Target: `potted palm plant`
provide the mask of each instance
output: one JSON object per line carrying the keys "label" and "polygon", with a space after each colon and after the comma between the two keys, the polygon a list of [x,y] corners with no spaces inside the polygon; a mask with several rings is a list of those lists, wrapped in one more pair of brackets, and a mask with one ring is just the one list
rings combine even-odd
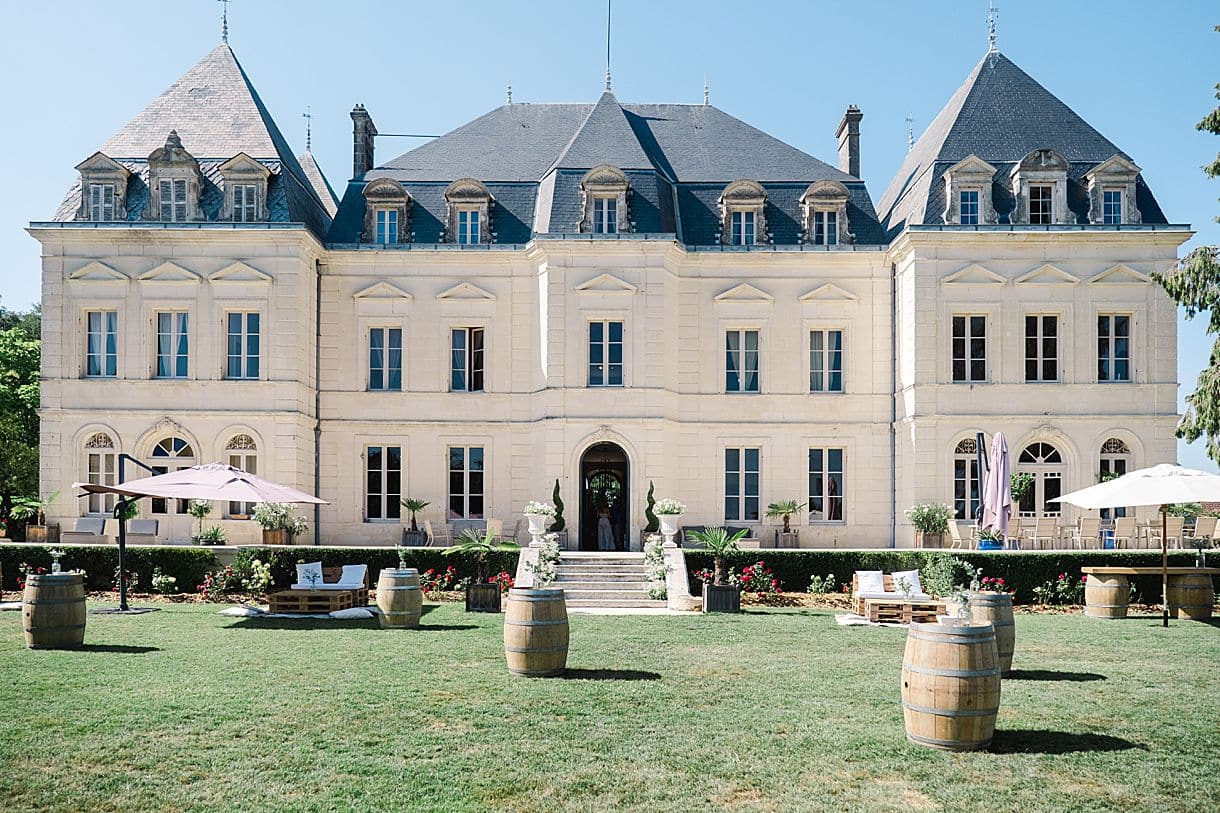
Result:
{"label": "potted palm plant", "polygon": [[790,524],[790,517],[804,507],[804,503],[799,503],[794,499],[788,499],[769,504],[765,516],[770,519],[782,518],[782,530],[776,531],[776,547],[799,547],[799,533],[792,530]]}
{"label": "potted palm plant", "polygon": [[429,501],[407,497],[400,500],[401,505],[409,512],[410,528],[403,531],[403,545],[408,546],[422,546],[426,544],[425,534],[417,526],[417,513],[422,511],[430,505]]}
{"label": "potted palm plant", "polygon": [[703,613],[718,612],[735,613],[740,611],[740,590],[736,584],[728,584],[726,578],[725,557],[738,551],[737,542],[747,534],[747,529],[741,529],[731,535],[723,526],[699,531],[689,531],[688,535],[705,546],[713,554],[713,581],[703,585]]}
{"label": "potted palm plant", "polygon": [[510,552],[519,551],[520,547],[516,543],[503,540],[497,541],[493,531],[489,529],[482,537],[475,529],[466,529],[454,544],[441,552],[446,556],[462,554],[473,555],[476,561],[477,573],[476,581],[466,585],[466,611],[499,613],[501,609],[501,592],[499,584],[489,581],[489,558],[494,551]]}
{"label": "potted palm plant", "polygon": [[51,540],[52,535],[46,522],[45,513],[58,494],[57,492],[45,498],[39,498],[19,497],[14,500],[10,515],[14,519],[27,522],[25,530],[25,540],[30,543],[39,544],[44,544]]}
{"label": "potted palm plant", "polygon": [[948,524],[954,513],[954,509],[946,505],[934,503],[920,503],[905,511],[916,531],[916,548],[938,548],[943,547],[943,536],[948,530]]}

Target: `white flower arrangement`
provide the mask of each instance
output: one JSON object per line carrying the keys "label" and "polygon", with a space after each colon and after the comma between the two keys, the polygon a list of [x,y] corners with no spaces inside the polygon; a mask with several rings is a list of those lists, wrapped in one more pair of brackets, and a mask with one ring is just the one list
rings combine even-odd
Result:
{"label": "white flower arrangement", "polygon": [[556,514],[555,507],[547,503],[535,501],[528,502],[524,509],[524,514],[551,517],[553,518]]}
{"label": "white flower arrangement", "polygon": [[657,502],[653,510],[657,515],[680,515],[686,513],[686,506],[682,503],[676,500],[669,498],[663,498]]}
{"label": "white flower arrangement", "polygon": [[537,562],[527,562],[526,567],[534,574],[534,587],[539,588],[546,587],[553,583],[557,576],[556,566],[561,556],[557,540],[557,535],[548,534],[539,551]]}

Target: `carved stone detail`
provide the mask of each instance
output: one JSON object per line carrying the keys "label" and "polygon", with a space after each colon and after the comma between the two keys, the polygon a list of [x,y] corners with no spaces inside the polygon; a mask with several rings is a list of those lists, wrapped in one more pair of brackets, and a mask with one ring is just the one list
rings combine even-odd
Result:
{"label": "carved stone detail", "polygon": [[445,191],[446,209],[444,242],[453,243],[458,242],[459,234],[458,215],[461,210],[470,210],[478,213],[479,227],[479,244],[489,244],[495,241],[491,221],[491,205],[493,198],[484,184],[473,178],[456,179]]}
{"label": "carved stone detail", "polygon": [[811,183],[800,198],[802,221],[801,242],[812,243],[815,237],[814,217],[816,212],[834,212],[836,216],[836,244],[854,244],[854,235],[851,231],[847,211],[847,205],[850,195],[849,191],[842,183],[832,180],[822,180]]}
{"label": "carved stone detail", "polygon": [[226,451],[246,450],[251,451],[257,451],[257,445],[250,435],[242,433],[233,436],[228,442],[225,447]]}
{"label": "carved stone detail", "polygon": [[411,199],[409,194],[398,181],[388,178],[379,178],[369,182],[364,189],[365,207],[364,229],[361,238],[363,242],[374,242],[376,237],[376,210],[381,209],[391,209],[398,211],[398,233],[395,240],[389,241],[396,243],[412,242],[410,226]]}
{"label": "carved stone detail", "polygon": [[581,216],[578,230],[582,233],[592,233],[594,225],[594,202],[600,198],[616,198],[616,232],[621,233],[629,233],[634,230],[629,211],[630,185],[626,175],[618,168],[608,165],[600,165],[588,171],[581,182],[582,194]]}
{"label": "carved stone detail", "polygon": [[91,219],[90,186],[94,184],[109,184],[114,186],[114,221],[126,220],[126,197],[127,185],[132,173],[127,168],[100,152],[96,152],[75,167],[81,175],[81,202],[76,215],[77,220],[86,221]]}
{"label": "carved stone detail", "polygon": [[206,219],[199,204],[202,179],[199,163],[184,147],[176,131],[171,130],[164,146],[153,151],[148,158],[149,172],[149,203],[143,214],[145,220],[161,221],[161,205],[160,180],[186,179],[186,221],[200,221]]}
{"label": "carved stone detail", "polygon": [[1030,223],[1029,193],[1031,185],[1052,185],[1052,224],[1070,224],[1075,222],[1075,215],[1067,206],[1067,173],[1070,165],[1060,154],[1049,148],[1041,148],[1033,151],[1014,167],[1011,173],[1012,188],[1016,201],[1016,207],[1011,217],[1011,223],[1026,224]]}
{"label": "carved stone detail", "polygon": [[994,224],[998,222],[998,216],[994,207],[992,187],[997,168],[975,155],[971,155],[946,171],[942,177],[944,182],[946,205],[942,218],[946,224],[961,224],[960,199],[960,191],[977,191],[979,199],[979,224]]}
{"label": "carved stone detail", "polygon": [[1089,222],[1096,224],[1103,224],[1103,191],[1119,189],[1123,192],[1123,209],[1121,219],[1123,223],[1137,224],[1142,222],[1142,217],[1136,202],[1137,179],[1141,171],[1140,167],[1122,156],[1116,154],[1090,170],[1085,176],[1088,186],[1089,206]]}
{"label": "carved stone detail", "polygon": [[759,183],[744,178],[729,184],[722,193],[718,200],[720,220],[720,243],[724,245],[732,245],[732,213],[742,211],[753,211],[755,216],[755,245],[770,244],[771,237],[767,229],[765,210],[766,202],[766,191]]}
{"label": "carved stone detail", "polygon": [[114,443],[112,439],[107,433],[102,432],[98,432],[89,436],[83,445],[88,449],[114,449]]}

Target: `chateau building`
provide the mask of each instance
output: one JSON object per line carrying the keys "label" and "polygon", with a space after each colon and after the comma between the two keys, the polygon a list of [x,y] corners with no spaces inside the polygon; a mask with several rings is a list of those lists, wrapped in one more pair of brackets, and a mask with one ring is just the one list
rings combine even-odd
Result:
{"label": "chateau building", "polygon": [[[433,526],[502,518],[510,529],[527,501],[562,494],[572,545],[595,546],[598,514],[609,511],[617,543],[638,548],[648,490],[687,503],[686,524],[748,526],[768,545],[767,503],[793,498],[807,505],[798,520],[801,547],[883,547],[913,543],[904,509],[919,501],[951,502],[963,520],[978,508],[976,433],[1005,432],[1016,469],[1035,475],[1035,489],[1019,506],[1026,515],[1060,512],[1051,498],[1113,472],[1176,459],[1176,310],[1149,274],[1170,267],[1190,229],[1168,223],[1134,161],[999,52],[986,54],[911,151],[876,207],[860,176],[860,110],[849,107],[838,126],[838,166],[823,162],[709,105],[623,104],[608,90],[592,104],[506,104],[408,153],[382,159],[371,112],[353,108],[353,173],[339,201],[309,152],[295,156],[227,44],[222,43],[88,158],[54,219],[29,225],[43,252],[42,491],[59,493],[49,516],[62,525],[113,508],[104,496],[77,497],[72,481],[114,482],[124,454],[162,471],[219,459],[322,496],[314,533],[322,544],[396,544],[408,519],[401,497],[425,499]],[[184,504],[153,500],[141,510],[160,521],[159,538],[181,542],[192,532]],[[255,542],[248,504],[219,506],[231,542]]]}

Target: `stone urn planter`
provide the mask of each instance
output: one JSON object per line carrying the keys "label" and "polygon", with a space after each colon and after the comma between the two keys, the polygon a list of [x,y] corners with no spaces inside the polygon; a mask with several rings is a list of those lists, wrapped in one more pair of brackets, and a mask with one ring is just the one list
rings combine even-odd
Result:
{"label": "stone urn planter", "polygon": [[678,529],[678,525],[681,515],[675,514],[659,514],[658,518],[660,522],[662,534],[672,536],[676,534]]}
{"label": "stone urn planter", "polygon": [[740,613],[740,588],[735,585],[717,585],[705,583],[703,587],[703,613]]}
{"label": "stone urn planter", "polygon": [[553,518],[546,515],[538,514],[525,514],[529,525],[529,532],[531,537],[543,535],[546,531],[546,527],[548,523]]}

